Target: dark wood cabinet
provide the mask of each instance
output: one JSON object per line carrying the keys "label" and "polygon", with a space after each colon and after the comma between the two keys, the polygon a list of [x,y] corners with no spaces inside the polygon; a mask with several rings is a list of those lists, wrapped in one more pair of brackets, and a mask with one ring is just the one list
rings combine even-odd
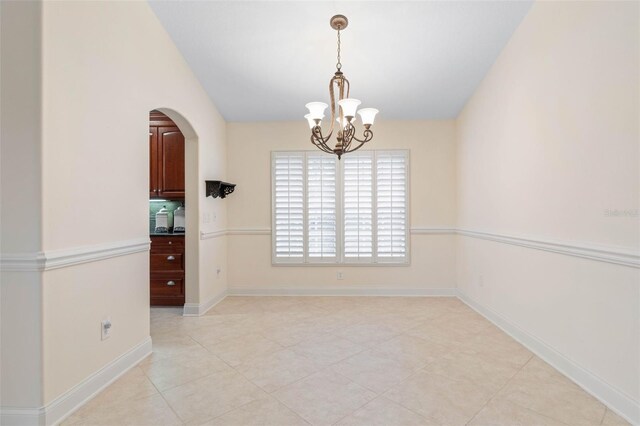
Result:
{"label": "dark wood cabinet", "polygon": [[185,251],[184,236],[168,235],[164,236],[151,236],[150,265],[150,304],[153,306],[180,306],[184,305],[185,299],[185,280],[184,255]]}
{"label": "dark wood cabinet", "polygon": [[159,186],[158,177],[158,128],[150,126],[149,130],[150,158],[150,166],[149,193],[149,197],[152,198],[158,197],[158,190]]}
{"label": "dark wood cabinet", "polygon": [[150,116],[150,125],[149,129],[150,147],[150,198],[185,199],[185,142],[183,134],[171,119],[158,111],[151,111]]}
{"label": "dark wood cabinet", "polygon": [[[151,199],[160,198],[175,200],[185,199],[185,142],[184,137],[177,126],[170,118],[158,111],[151,111],[149,128],[150,160],[150,181],[149,195]],[[176,235],[152,235],[151,239],[150,262],[150,301],[152,306],[164,306],[168,305],[179,306],[184,305],[185,299],[185,264],[184,257],[185,253],[184,236]]]}
{"label": "dark wood cabinet", "polygon": [[159,127],[158,131],[159,181],[159,197],[169,199],[184,198],[185,190],[185,174],[184,159],[185,155],[184,142],[184,137],[177,127]]}

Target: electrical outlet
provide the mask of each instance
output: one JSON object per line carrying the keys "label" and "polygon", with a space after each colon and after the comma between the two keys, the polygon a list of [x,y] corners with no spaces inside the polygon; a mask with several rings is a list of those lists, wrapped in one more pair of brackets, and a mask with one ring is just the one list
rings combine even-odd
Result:
{"label": "electrical outlet", "polygon": [[219,279],[221,272],[221,268],[218,266],[216,270],[217,276]]}
{"label": "electrical outlet", "polygon": [[343,280],[344,278],[343,272],[339,271],[338,273],[337,271],[337,279],[339,280]]}
{"label": "electrical outlet", "polygon": [[206,224],[210,223],[211,221],[211,214],[209,213],[204,213],[203,216],[203,223]]}
{"label": "electrical outlet", "polygon": [[111,336],[112,324],[110,318],[110,317],[107,318],[101,321],[101,340],[105,340],[109,338]]}
{"label": "electrical outlet", "polygon": [[481,273],[478,278],[478,281],[479,287],[483,288],[484,286],[484,277]]}
{"label": "electrical outlet", "polygon": [[216,222],[217,220],[217,214],[215,213],[213,213],[212,218],[213,222]]}

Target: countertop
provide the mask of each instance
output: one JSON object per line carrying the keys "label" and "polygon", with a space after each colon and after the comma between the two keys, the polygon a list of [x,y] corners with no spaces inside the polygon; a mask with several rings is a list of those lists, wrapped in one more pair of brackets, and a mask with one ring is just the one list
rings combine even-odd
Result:
{"label": "countertop", "polygon": [[175,233],[171,232],[167,233],[156,233],[152,232],[151,231],[150,236],[166,236],[173,237],[177,236],[180,237],[180,236],[184,237],[185,233],[183,232]]}

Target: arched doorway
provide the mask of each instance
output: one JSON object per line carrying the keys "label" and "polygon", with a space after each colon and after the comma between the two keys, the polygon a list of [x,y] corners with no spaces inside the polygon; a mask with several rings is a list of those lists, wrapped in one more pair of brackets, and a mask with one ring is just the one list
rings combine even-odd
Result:
{"label": "arched doorway", "polygon": [[[199,185],[198,146],[198,136],[189,121],[179,112],[171,108],[161,107],[153,110],[162,113],[172,121],[182,134],[184,138],[184,198],[185,212],[184,253],[184,301],[183,310],[186,306],[199,303],[199,214],[199,198],[198,193]],[[154,281],[152,276],[151,285],[163,284],[174,285],[177,280],[167,279]]]}

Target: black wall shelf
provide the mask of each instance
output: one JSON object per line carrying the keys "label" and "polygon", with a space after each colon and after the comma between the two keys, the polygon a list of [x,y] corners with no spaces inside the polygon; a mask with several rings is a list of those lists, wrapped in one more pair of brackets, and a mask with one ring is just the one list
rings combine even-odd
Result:
{"label": "black wall shelf", "polygon": [[211,196],[214,198],[220,197],[221,198],[225,198],[229,194],[230,194],[234,191],[236,184],[220,181],[214,181],[206,180],[206,192],[205,196]]}

